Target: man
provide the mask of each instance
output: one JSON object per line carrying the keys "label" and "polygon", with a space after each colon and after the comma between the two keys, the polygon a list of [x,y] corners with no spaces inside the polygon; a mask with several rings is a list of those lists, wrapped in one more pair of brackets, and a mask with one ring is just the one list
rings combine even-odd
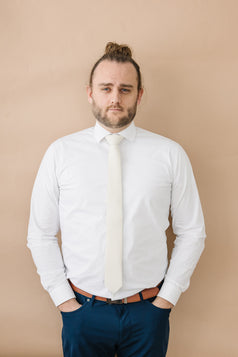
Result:
{"label": "man", "polygon": [[[98,60],[92,70],[87,93],[96,121],[95,126],[56,140],[48,149],[43,159],[33,188],[28,237],[28,246],[31,250],[42,283],[61,312],[63,320],[62,340],[65,357],[98,357],[114,356],[116,352],[119,357],[162,357],[166,355],[169,333],[169,316],[171,309],[177,302],[181,293],[188,288],[191,275],[204,248],[205,233],[203,216],[197,189],[189,159],[180,145],[169,139],[135,126],[133,121],[143,93],[139,65],[132,59],[130,48],[108,42],[105,54]],[[169,225],[168,217],[171,209],[173,231],[177,235],[169,266],[167,260],[167,248],[165,232]],[[62,256],[59,248],[56,235],[60,228],[62,239]]]}

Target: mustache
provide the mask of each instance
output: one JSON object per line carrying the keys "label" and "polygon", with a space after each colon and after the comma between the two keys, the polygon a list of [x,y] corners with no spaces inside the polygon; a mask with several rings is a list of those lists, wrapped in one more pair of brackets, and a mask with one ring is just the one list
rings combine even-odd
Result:
{"label": "mustache", "polygon": [[107,111],[111,109],[116,109],[123,110],[123,108],[119,105],[114,106],[116,105],[110,105],[112,106],[107,107]]}

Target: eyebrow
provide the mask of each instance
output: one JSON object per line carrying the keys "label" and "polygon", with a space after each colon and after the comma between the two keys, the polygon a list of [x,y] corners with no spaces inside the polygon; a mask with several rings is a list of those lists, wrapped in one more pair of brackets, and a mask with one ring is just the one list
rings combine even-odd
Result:
{"label": "eyebrow", "polygon": [[[118,86],[120,87],[129,88],[133,88],[134,86],[130,84],[125,84],[123,83]],[[113,86],[113,83],[99,83],[98,86]]]}

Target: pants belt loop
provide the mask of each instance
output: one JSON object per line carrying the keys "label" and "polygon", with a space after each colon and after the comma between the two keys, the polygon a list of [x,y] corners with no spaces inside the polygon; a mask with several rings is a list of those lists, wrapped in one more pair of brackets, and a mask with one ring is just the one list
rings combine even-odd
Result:
{"label": "pants belt loop", "polygon": [[159,283],[158,287],[160,290],[164,282],[164,279]]}
{"label": "pants belt loop", "polygon": [[140,297],[141,301],[144,301],[143,297],[142,292],[139,292]]}
{"label": "pants belt loop", "polygon": [[91,304],[93,305],[95,301],[95,295],[93,295],[91,299]]}

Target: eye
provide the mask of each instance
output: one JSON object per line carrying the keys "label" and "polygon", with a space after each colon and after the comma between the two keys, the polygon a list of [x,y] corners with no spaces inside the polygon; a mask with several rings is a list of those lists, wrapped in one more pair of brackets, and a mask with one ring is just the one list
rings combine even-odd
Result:
{"label": "eye", "polygon": [[106,87],[102,88],[102,91],[107,92],[111,91],[110,90],[110,88],[109,87]]}
{"label": "eye", "polygon": [[129,89],[125,88],[121,88],[121,92],[124,93],[129,93],[131,91]]}

